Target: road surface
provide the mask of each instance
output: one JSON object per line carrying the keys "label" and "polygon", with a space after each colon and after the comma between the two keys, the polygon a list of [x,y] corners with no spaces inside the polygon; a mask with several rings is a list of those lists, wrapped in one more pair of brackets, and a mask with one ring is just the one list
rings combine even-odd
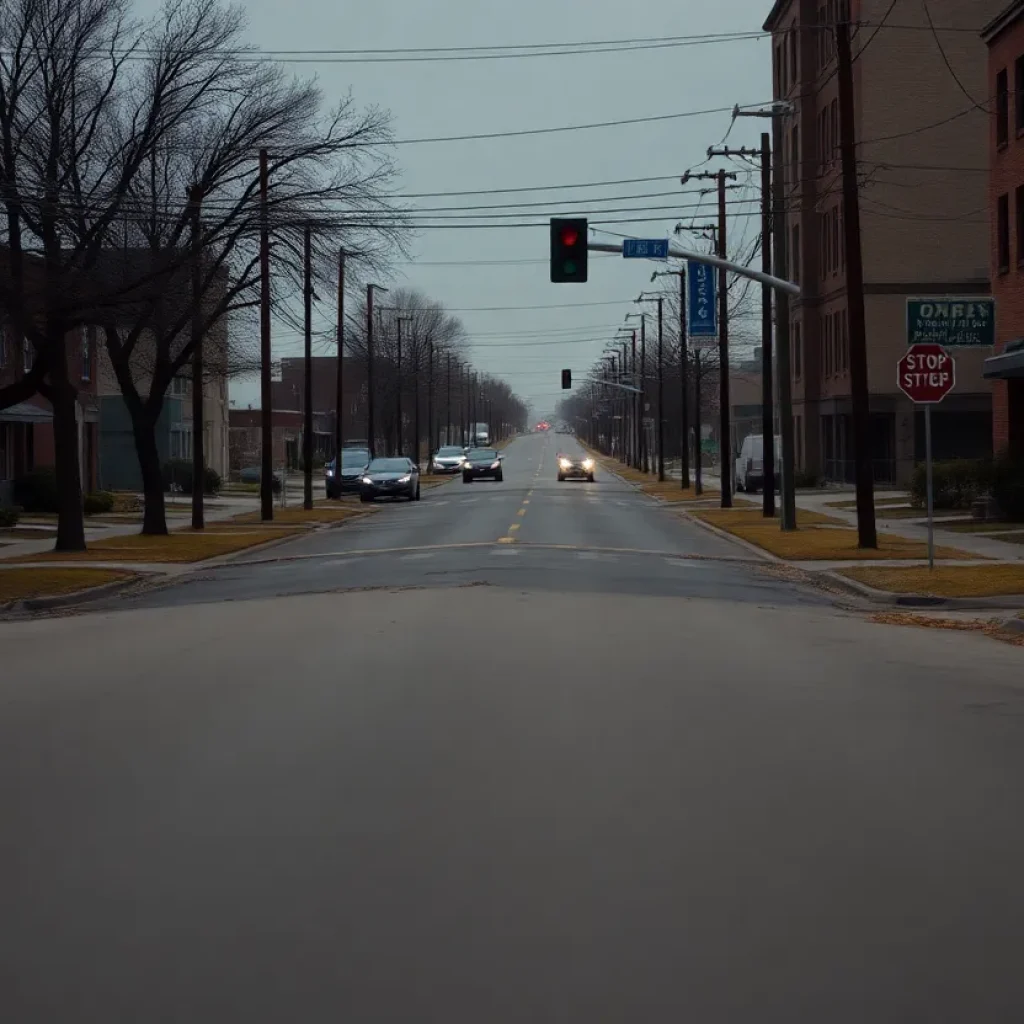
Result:
{"label": "road surface", "polygon": [[489,1022],[1018,1022],[1024,1018],[1024,822],[1024,659],[1021,650],[971,635],[880,626],[729,559],[740,552],[604,476],[592,485],[554,483],[555,439],[529,438],[510,447],[504,485],[456,483],[347,527],[273,551],[295,560],[238,567],[86,615],[0,624],[0,1017],[13,1022]]}

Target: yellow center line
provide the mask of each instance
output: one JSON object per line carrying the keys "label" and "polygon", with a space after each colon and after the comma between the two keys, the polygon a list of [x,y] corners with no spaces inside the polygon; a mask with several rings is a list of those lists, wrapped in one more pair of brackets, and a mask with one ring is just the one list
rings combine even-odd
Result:
{"label": "yellow center line", "polygon": [[515,523],[510,525],[508,529],[511,532],[519,530],[521,524]]}
{"label": "yellow center line", "polygon": [[527,513],[525,508],[521,508],[516,512],[517,516],[523,516]]}

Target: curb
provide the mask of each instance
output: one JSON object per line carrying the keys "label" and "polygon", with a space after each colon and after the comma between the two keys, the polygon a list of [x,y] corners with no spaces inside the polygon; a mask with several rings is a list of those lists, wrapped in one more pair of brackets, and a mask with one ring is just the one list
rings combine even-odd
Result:
{"label": "curb", "polygon": [[[1018,609],[1024,602],[1024,595],[1003,595],[984,597],[946,597],[922,594],[899,594],[878,589],[851,579],[834,570],[817,570],[816,574],[826,577],[834,583],[877,604],[900,608],[933,608],[949,610],[999,610]],[[1024,631],[1024,620],[1017,620],[1021,623],[1020,628]]]}
{"label": "curb", "polygon": [[131,587],[148,578],[159,578],[159,574],[147,573],[135,573],[123,579],[66,594],[16,600],[0,606],[0,615],[15,615],[22,612],[45,611],[87,603],[94,600],[106,597]]}
{"label": "curb", "polygon": [[696,517],[692,513],[682,510],[682,516],[694,524],[720,538],[731,542],[757,556],[761,561],[775,564],[792,565],[792,563],[732,534]]}

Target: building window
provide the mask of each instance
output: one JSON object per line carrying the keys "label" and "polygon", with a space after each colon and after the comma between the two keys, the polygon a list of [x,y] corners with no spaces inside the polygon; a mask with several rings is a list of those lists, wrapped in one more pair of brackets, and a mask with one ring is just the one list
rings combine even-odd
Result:
{"label": "building window", "polygon": [[789,37],[789,61],[790,73],[795,84],[798,79],[797,35],[797,31],[795,28],[790,30]]}
{"label": "building window", "polygon": [[793,178],[794,183],[798,183],[801,177],[799,163],[800,158],[799,145],[799,130],[798,126],[794,125],[791,135],[791,158]]}
{"label": "building window", "polygon": [[23,339],[23,372],[27,374],[32,369],[33,355],[33,348],[32,344],[27,337]]}
{"label": "building window", "polygon": [[799,380],[802,375],[802,348],[801,323],[798,321],[793,323],[791,328],[792,346],[792,362],[794,379]]}
{"label": "building window", "polygon": [[839,257],[839,211],[838,207],[834,207],[831,212],[830,224],[832,248],[832,265],[833,273],[838,273],[840,264]]}
{"label": "building window", "polygon": [[1024,266],[1024,184],[1016,187],[1015,194],[1016,252],[1018,268]]}
{"label": "building window", "polygon": [[1005,194],[998,197],[997,204],[997,260],[999,273],[1005,273],[1009,270],[1010,254],[1009,211],[1009,196]]}
{"label": "building window", "polygon": [[794,225],[791,234],[792,239],[791,246],[791,270],[794,283],[799,283],[801,279],[801,273],[800,230],[799,225]]}
{"label": "building window", "polygon": [[182,427],[174,429],[170,432],[170,458],[175,459],[190,460],[192,457],[192,434],[191,429]]}
{"label": "building window", "polygon": [[1024,55],[1017,57],[1014,64],[1015,75],[1015,128],[1018,135],[1024,132]]}
{"label": "building window", "polygon": [[5,369],[7,362],[7,331],[5,327],[0,326],[0,370]]}
{"label": "building window", "polygon": [[830,126],[830,144],[829,163],[836,161],[839,145],[839,133],[838,104],[836,99],[832,99],[829,110]]}
{"label": "building window", "polygon": [[781,69],[781,61],[782,45],[775,47],[774,76],[775,96],[781,98],[782,94]]}
{"label": "building window", "polygon": [[170,394],[176,397],[180,397],[186,395],[186,381],[181,375],[173,377],[170,388]]}
{"label": "building window", "polygon": [[1007,145],[1008,139],[1008,107],[1009,103],[1007,70],[1003,69],[996,75],[996,141],[997,147],[1003,147]]}
{"label": "building window", "polygon": [[81,367],[81,377],[82,381],[87,382],[91,381],[92,375],[92,337],[93,329],[89,327],[83,326],[80,329],[82,366]]}

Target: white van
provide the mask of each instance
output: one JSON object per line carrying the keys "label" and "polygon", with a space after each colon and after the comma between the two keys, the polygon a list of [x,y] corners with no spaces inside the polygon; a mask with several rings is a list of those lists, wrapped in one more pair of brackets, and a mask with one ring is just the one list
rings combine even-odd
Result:
{"label": "white van", "polygon": [[[764,473],[763,466],[763,435],[748,435],[744,440],[734,464],[734,491],[755,491],[763,486]],[[781,469],[781,440],[777,434],[774,440],[775,483],[777,488],[780,479]]]}

